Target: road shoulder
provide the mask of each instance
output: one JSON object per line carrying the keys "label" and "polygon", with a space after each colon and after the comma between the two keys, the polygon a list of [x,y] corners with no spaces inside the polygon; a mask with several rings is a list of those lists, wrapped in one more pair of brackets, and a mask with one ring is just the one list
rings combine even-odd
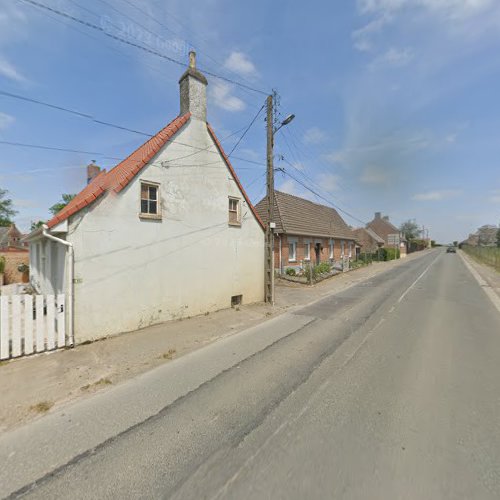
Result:
{"label": "road shoulder", "polygon": [[458,253],[461,258],[468,269],[496,308],[500,313],[500,274],[490,267],[480,263],[473,259],[460,249]]}

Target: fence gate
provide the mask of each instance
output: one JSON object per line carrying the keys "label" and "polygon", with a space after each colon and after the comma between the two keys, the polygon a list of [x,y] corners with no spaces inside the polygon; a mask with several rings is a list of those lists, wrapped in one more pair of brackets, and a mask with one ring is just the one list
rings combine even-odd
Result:
{"label": "fence gate", "polygon": [[65,294],[57,295],[4,295],[0,296],[0,356],[1,360],[52,350],[63,347],[67,344],[66,333]]}

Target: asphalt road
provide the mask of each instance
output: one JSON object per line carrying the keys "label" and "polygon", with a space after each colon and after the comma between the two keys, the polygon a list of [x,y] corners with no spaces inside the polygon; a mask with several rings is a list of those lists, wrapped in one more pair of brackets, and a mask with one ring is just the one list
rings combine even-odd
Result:
{"label": "asphalt road", "polygon": [[[293,313],[297,328],[200,385],[146,419],[122,431],[18,489],[11,497],[66,498],[301,499],[500,499],[500,315],[458,255],[436,250]],[[263,326],[271,336],[281,323],[275,321]],[[165,377],[165,387],[174,382]]]}

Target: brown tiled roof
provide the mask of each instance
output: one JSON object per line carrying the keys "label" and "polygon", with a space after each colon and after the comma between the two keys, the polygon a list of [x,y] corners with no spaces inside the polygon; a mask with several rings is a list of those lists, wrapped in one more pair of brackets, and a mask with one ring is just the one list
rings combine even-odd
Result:
{"label": "brown tiled roof", "polygon": [[[376,218],[367,224],[367,228],[371,229],[374,232],[380,237],[384,239],[385,243],[388,243],[388,234],[400,234],[400,230],[389,221],[383,218]],[[402,241],[405,241],[404,237],[402,237]]]}
{"label": "brown tiled roof", "polygon": [[154,136],[147,141],[138,148],[130,155],[108,172],[103,171],[97,176],[60,211],[52,219],[47,222],[47,226],[50,228],[65,220],[69,217],[85,207],[89,205],[107,191],[120,192],[131,180],[158,152],[177,132],[189,119],[191,113],[187,113],[176,118]]}
{"label": "brown tiled roof", "polygon": [[384,239],[375,233],[372,229],[368,228],[357,228],[353,230],[354,235],[355,234],[356,238],[360,238],[363,232],[367,234],[374,240],[378,243],[384,243]]}
{"label": "brown tiled roof", "polygon": [[[282,192],[276,190],[275,195],[274,222],[276,222],[276,232],[294,235],[301,235],[323,237],[330,237],[341,238],[351,240],[355,239],[352,231],[334,208],[312,202],[302,198]],[[257,212],[267,224],[267,200],[265,198],[256,205]]]}

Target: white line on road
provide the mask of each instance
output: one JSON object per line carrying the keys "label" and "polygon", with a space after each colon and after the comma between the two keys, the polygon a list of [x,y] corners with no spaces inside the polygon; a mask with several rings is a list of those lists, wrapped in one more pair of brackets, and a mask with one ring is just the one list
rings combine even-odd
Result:
{"label": "white line on road", "polygon": [[498,311],[500,312],[500,299],[496,293],[491,287],[481,276],[474,268],[470,263],[461,250],[459,254],[462,260],[468,269],[489,298]]}
{"label": "white line on road", "polygon": [[441,252],[429,265],[406,290],[399,298],[396,303],[400,303],[409,292],[419,281],[427,272],[429,269],[436,261],[441,255]]}

